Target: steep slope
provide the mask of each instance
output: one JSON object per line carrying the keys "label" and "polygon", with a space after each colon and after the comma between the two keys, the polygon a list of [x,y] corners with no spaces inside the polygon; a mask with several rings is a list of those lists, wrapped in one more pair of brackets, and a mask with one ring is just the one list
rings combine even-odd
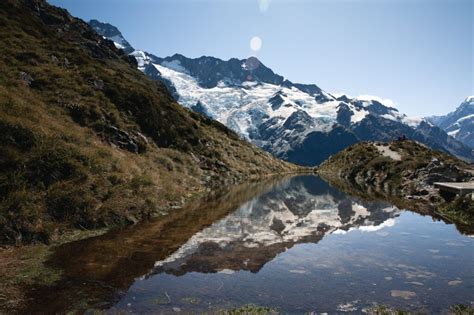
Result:
{"label": "steep slope", "polygon": [[291,171],[296,168],[247,143],[223,125],[186,109],[176,103],[162,84],[149,79],[140,72],[134,59],[125,54],[110,41],[100,36],[86,23],[69,15],[66,11],[49,5],[44,0],[9,0],[0,2],[0,43],[3,48],[0,64],[0,243],[18,243],[39,240],[45,242],[53,240],[64,231],[74,228],[88,229],[135,222],[180,206],[187,199],[223,182],[235,182],[251,177]]}
{"label": "steep slope", "polygon": [[[363,140],[389,141],[402,136],[424,143],[437,150],[442,150],[469,160],[474,160],[473,150],[448,135],[441,129],[422,119],[411,119],[377,97],[352,98],[345,95],[332,95],[313,84],[302,84],[294,83],[275,73],[254,57],[241,60],[235,58],[225,61],[217,58],[205,56],[193,59],[177,54],[163,59],[143,51],[135,51],[131,53],[137,60],[139,68],[151,78],[163,82],[178,102],[184,106],[206,115],[224,124],[242,136],[280,158],[304,165],[315,165],[350,145]],[[103,26],[94,29],[104,36]]]}
{"label": "steep slope", "polygon": [[474,148],[474,96],[468,96],[464,101],[456,110],[444,116],[435,116],[427,117],[427,120],[438,126],[447,132],[451,136],[457,140],[473,148]]}

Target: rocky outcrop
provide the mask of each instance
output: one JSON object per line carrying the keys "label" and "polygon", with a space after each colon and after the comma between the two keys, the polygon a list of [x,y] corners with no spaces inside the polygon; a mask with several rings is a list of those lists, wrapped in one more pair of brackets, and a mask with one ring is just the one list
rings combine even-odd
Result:
{"label": "rocky outcrop", "polygon": [[389,200],[398,207],[429,214],[451,223],[455,222],[459,229],[467,233],[474,233],[474,203],[470,198],[458,197],[453,200],[452,196],[441,195],[439,191],[433,187],[433,183],[438,181],[445,182],[459,182],[474,181],[474,168],[465,162],[439,151],[432,150],[427,147],[416,142],[404,140],[387,143],[367,142],[356,144],[333,156],[322,164],[318,170],[319,174],[337,187],[353,194],[368,198]]}
{"label": "rocky outcrop", "polygon": [[128,54],[134,51],[134,48],[125,39],[120,31],[114,26],[108,23],[103,23],[96,20],[90,20],[89,25],[99,34],[106,38],[110,38],[115,44],[117,48],[122,49],[124,53]]}
{"label": "rocky outcrop", "polygon": [[469,170],[470,166],[464,162],[441,152],[432,150],[425,146],[412,141],[394,141],[389,143],[367,142],[357,144],[335,155],[322,164],[318,170],[322,176],[335,177],[353,184],[358,187],[369,190],[375,190],[382,194],[386,194],[411,199],[423,199],[433,202],[439,201],[439,194],[432,184],[437,181],[456,182],[474,179],[472,174]]}

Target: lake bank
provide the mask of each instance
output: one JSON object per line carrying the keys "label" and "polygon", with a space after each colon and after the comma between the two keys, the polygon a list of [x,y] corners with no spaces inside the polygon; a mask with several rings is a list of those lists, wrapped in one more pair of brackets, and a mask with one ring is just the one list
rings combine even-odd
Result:
{"label": "lake bank", "polygon": [[[469,303],[466,293],[473,282],[469,270],[472,239],[462,236],[454,227],[408,211],[403,211],[384,201],[369,201],[343,193],[314,176],[297,176],[279,180],[252,183],[210,198],[156,222],[144,222],[99,236],[59,246],[47,260],[46,266],[61,273],[54,283],[28,286],[25,311],[38,312],[46,309],[61,312],[67,310],[83,311],[90,310],[173,313],[175,308],[185,312],[209,312],[236,308],[249,303],[278,309],[284,313],[297,313],[305,311],[339,312],[343,309],[366,309],[375,303],[406,310],[448,310],[451,305]],[[364,296],[349,299],[358,291]]]}

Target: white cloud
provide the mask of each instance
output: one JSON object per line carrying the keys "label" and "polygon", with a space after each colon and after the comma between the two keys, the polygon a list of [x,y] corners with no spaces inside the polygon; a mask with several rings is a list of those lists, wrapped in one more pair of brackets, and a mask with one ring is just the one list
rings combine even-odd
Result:
{"label": "white cloud", "polygon": [[390,227],[394,226],[396,222],[395,219],[391,218],[381,224],[376,226],[361,226],[357,229],[364,232],[373,232],[378,231],[386,227]]}
{"label": "white cloud", "polygon": [[360,95],[356,97],[358,100],[365,101],[363,100],[367,101],[374,100],[379,102],[386,106],[391,107],[395,107],[396,103],[392,100],[387,98],[388,99],[379,98],[381,97],[370,95]]}

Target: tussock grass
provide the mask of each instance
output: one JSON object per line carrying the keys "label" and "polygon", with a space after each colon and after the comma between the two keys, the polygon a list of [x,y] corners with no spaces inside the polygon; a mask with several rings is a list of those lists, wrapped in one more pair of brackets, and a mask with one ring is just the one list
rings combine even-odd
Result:
{"label": "tussock grass", "polygon": [[147,78],[136,69],[136,64],[106,40],[98,35],[83,21],[73,18],[65,11],[48,5],[45,1],[5,0],[0,3],[0,43],[2,47],[0,64],[0,243],[19,244],[37,241],[47,243],[55,240],[63,231],[71,229],[92,229],[132,223],[179,204],[191,196],[223,183],[237,182],[249,177],[294,171],[297,167],[278,160],[242,140],[234,133],[219,123],[187,110],[174,102],[164,86]]}

